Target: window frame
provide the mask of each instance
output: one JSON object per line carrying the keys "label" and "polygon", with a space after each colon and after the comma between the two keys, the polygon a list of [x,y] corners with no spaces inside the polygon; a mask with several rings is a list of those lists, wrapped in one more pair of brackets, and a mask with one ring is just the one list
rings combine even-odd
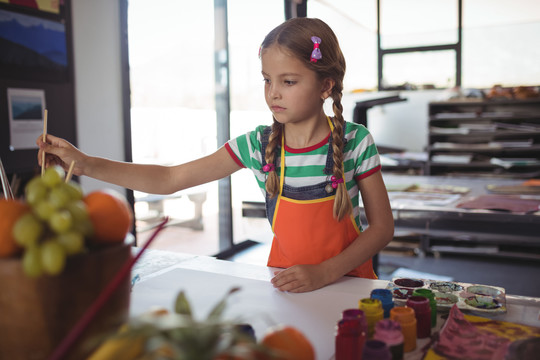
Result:
{"label": "window frame", "polygon": [[456,66],[455,86],[460,87],[462,83],[462,11],[462,0],[457,0],[458,12],[457,41],[456,43],[435,45],[419,46],[396,48],[389,48],[383,49],[381,46],[381,0],[377,0],[377,56],[378,58],[377,63],[378,71],[377,80],[377,88],[379,91],[388,90],[383,85],[384,61],[384,56],[388,55],[418,52],[444,51],[451,50],[455,52],[456,62],[455,60]]}

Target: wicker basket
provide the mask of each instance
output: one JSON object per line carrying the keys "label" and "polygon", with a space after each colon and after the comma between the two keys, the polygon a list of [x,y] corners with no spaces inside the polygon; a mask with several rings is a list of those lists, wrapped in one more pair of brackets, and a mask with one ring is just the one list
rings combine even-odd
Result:
{"label": "wicker basket", "polygon": [[[45,359],[49,356],[74,326],[131,255],[131,246],[125,243],[69,257],[63,272],[57,276],[43,276],[37,279],[30,279],[23,273],[21,259],[0,259],[0,344],[0,359],[23,360]],[[127,277],[71,349],[68,355],[68,359],[84,359],[92,349],[92,340],[114,329],[127,320],[129,313],[130,289],[130,279]]]}

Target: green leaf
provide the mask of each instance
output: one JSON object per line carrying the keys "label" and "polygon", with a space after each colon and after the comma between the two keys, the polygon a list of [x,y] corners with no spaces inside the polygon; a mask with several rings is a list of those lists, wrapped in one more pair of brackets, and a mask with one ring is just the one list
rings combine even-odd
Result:
{"label": "green leaf", "polygon": [[222,300],[218,303],[216,305],[209,314],[207,318],[208,321],[218,321],[221,317],[226,307],[226,302],[229,296],[241,289],[238,287],[234,287],[234,288],[230,289],[228,293],[224,296]]}
{"label": "green leaf", "polygon": [[192,312],[190,304],[185,295],[184,291],[181,291],[178,295],[175,302],[175,312],[178,314],[184,315],[188,317],[191,321],[193,319],[192,314]]}

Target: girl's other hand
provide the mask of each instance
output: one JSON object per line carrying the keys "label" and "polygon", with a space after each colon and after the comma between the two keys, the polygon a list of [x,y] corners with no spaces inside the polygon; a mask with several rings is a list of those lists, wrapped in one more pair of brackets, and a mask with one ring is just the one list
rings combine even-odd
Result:
{"label": "girl's other hand", "polygon": [[275,272],[271,281],[274,287],[281,291],[286,291],[294,293],[309,292],[321,288],[331,282],[326,279],[327,272],[326,272],[321,264],[317,265],[295,265],[287,269]]}
{"label": "girl's other hand", "polygon": [[75,161],[75,166],[73,170],[73,174],[79,176],[84,174],[84,166],[87,156],[66,140],[57,137],[49,134],[46,134],[46,142],[43,142],[41,134],[36,141],[39,148],[38,155],[38,164],[41,166],[43,150],[46,154],[45,159],[45,167],[57,165],[61,166],[67,172],[72,161]]}

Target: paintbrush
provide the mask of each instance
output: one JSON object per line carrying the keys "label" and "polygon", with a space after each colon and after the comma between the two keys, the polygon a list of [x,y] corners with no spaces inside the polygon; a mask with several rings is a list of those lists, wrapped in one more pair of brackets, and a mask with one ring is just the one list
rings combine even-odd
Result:
{"label": "paintbrush", "polygon": [[[42,137],[42,142],[46,142],[47,128],[47,122],[48,112],[46,108],[44,111],[43,134]],[[43,150],[42,152],[42,156],[41,161],[42,162],[41,167],[41,174],[43,177],[43,175],[45,171],[45,158],[46,154]]]}
{"label": "paintbrush", "polygon": [[0,160],[0,177],[2,185],[3,192],[5,199],[10,200],[14,198],[12,190],[10,185],[4,168],[1,159]]}
{"label": "paintbrush", "polygon": [[169,220],[167,216],[158,226],[154,231],[148,240],[138,253],[134,257],[129,259],[110,282],[103,290],[85,313],[63,340],[50,357],[49,360],[59,360],[64,358],[66,354],[95,317],[101,308],[102,308],[122,282],[130,273],[133,266],[136,262],[146,250],[157,235],[164,227]]}

